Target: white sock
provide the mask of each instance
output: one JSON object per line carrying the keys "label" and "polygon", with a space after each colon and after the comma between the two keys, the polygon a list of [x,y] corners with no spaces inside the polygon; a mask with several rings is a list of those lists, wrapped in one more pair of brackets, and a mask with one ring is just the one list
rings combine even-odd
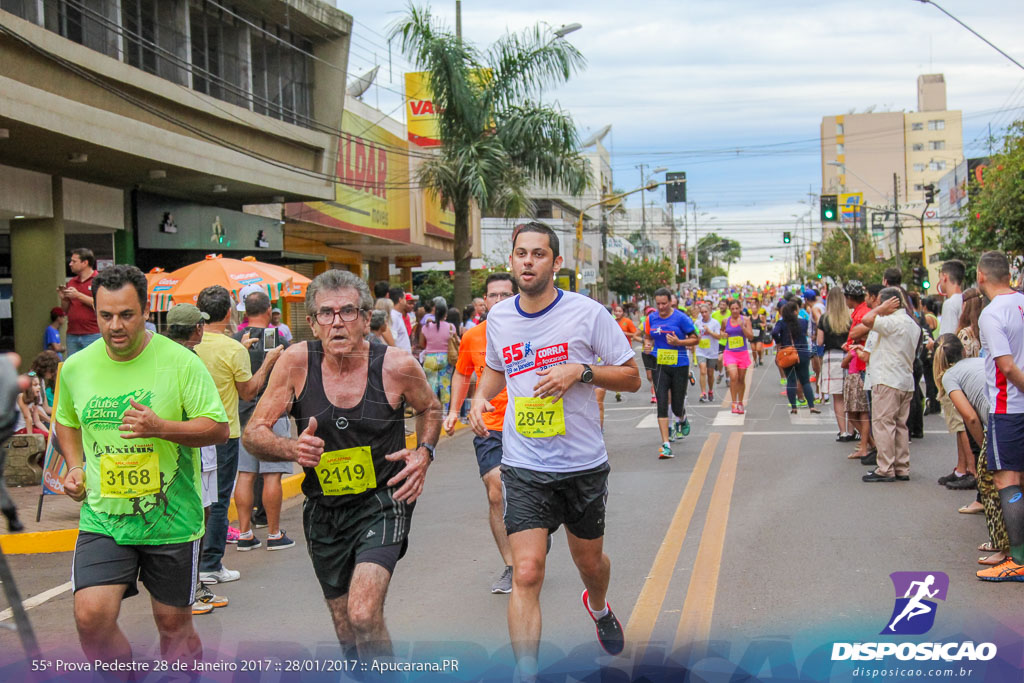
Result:
{"label": "white sock", "polygon": [[240,532],[239,537],[248,539],[253,537],[253,532],[250,528],[250,530],[246,532]]}
{"label": "white sock", "polygon": [[965,472],[961,472],[955,469],[954,472],[955,475],[959,477],[961,477],[965,476]]}
{"label": "white sock", "polygon": [[605,617],[609,612],[609,608],[607,602],[602,610],[597,610],[593,608],[589,604],[589,599],[588,602],[588,607],[590,607],[592,614],[595,619],[599,619]]}

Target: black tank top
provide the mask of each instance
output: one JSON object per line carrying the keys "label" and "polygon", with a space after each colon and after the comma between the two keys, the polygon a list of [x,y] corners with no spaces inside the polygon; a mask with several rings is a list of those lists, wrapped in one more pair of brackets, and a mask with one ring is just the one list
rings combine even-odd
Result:
{"label": "black tank top", "polygon": [[315,469],[303,468],[306,475],[302,483],[302,491],[308,498],[320,500],[322,504],[333,506],[360,501],[377,490],[387,487],[387,481],[405,467],[404,461],[391,462],[385,459],[385,455],[402,450],[405,446],[404,410],[402,405],[392,409],[383,388],[383,362],[388,347],[384,345],[370,344],[366,387],[361,401],[354,408],[342,409],[332,404],[324,393],[322,373],[322,343],[318,340],[307,342],[307,377],[301,393],[292,404],[291,412],[300,433],[306,428],[310,417],[317,417],[316,436],[324,440],[324,453],[343,449],[370,446],[376,485],[361,493],[345,495],[325,495]]}

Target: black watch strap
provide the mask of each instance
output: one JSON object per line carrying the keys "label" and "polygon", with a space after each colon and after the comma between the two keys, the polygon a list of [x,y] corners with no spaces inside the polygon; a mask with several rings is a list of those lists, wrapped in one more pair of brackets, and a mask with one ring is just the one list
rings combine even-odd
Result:
{"label": "black watch strap", "polygon": [[425,442],[420,442],[417,446],[417,450],[421,448],[425,448],[429,455],[431,462],[433,462],[435,457],[435,447]]}

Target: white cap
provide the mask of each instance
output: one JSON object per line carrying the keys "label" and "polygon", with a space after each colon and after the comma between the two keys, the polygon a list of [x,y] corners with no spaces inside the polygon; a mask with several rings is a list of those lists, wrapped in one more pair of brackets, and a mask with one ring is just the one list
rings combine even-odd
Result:
{"label": "white cap", "polygon": [[236,307],[236,311],[245,312],[245,300],[250,294],[257,293],[265,293],[265,288],[254,284],[243,286],[239,293],[239,301]]}

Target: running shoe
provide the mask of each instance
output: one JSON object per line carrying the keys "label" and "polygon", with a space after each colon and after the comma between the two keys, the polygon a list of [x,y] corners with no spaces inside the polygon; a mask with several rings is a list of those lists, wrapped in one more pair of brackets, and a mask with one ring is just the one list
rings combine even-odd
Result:
{"label": "running shoe", "polygon": [[952,490],[967,490],[977,488],[977,480],[975,476],[967,472],[965,475],[954,480],[948,481],[945,485],[946,488]]}
{"label": "running shoe", "polygon": [[688,418],[683,420],[683,422],[679,424],[680,433],[683,438],[689,435],[691,430]]}
{"label": "running shoe", "polygon": [[744,406],[742,402],[737,403],[737,414],[744,414],[745,412]]}
{"label": "running shoe", "polygon": [[510,566],[505,566],[503,572],[496,581],[492,584],[491,591],[492,594],[510,594],[512,590],[512,582],[513,568]]}
{"label": "running shoe", "polygon": [[664,442],[660,448],[659,453],[659,459],[668,459],[674,457],[670,446],[668,442]]}
{"label": "running shoe", "polygon": [[678,439],[676,427],[674,423],[670,423],[668,427],[668,442],[674,442]]}
{"label": "running shoe", "polygon": [[589,604],[588,591],[584,590],[582,596],[583,605],[595,623],[598,640],[604,650],[611,655],[617,655],[621,653],[624,647],[624,633],[621,625],[606,602],[607,613],[602,618],[596,618]]}
{"label": "running shoe", "polygon": [[191,606],[191,612],[193,616],[208,614],[212,612],[214,608],[212,604],[204,603],[197,599]]}
{"label": "running shoe", "polygon": [[938,484],[943,486],[952,481],[954,481],[960,478],[960,475],[957,475],[955,471],[947,475],[941,477],[937,479]]}
{"label": "running shoe", "polygon": [[240,535],[240,531],[236,528],[232,526],[228,526],[226,541],[228,543],[236,543]]}
{"label": "running shoe", "polygon": [[236,549],[243,552],[250,551],[258,548],[262,546],[262,542],[252,534],[248,538],[244,537],[240,537],[237,541]]}
{"label": "running shoe", "polygon": [[689,378],[689,382],[691,386],[695,385],[697,383],[693,374],[690,374],[688,378]]}
{"label": "running shoe", "polygon": [[827,393],[822,399],[821,402],[826,404],[830,403],[830,397]]}
{"label": "running shoe", "polygon": [[706,403],[708,400],[707,394],[702,393],[699,399],[700,404],[701,403]]}
{"label": "running shoe", "polygon": [[780,379],[780,384],[781,386],[785,386],[787,382],[788,381],[784,378]]}
{"label": "running shoe", "polygon": [[214,608],[220,608],[225,607],[230,603],[227,597],[215,595],[206,585],[200,583],[196,590],[196,602],[210,605]]}
{"label": "running shoe", "polygon": [[709,391],[708,394],[708,401],[710,402],[714,401],[714,395],[713,391]]}
{"label": "running shoe", "polygon": [[656,396],[652,394],[650,402],[652,404],[656,404],[657,402]]}
{"label": "running shoe", "polygon": [[209,584],[223,583],[240,580],[240,573],[236,570],[231,570],[223,566],[220,570],[207,572],[200,572],[200,581],[204,584],[211,585]]}
{"label": "running shoe", "polygon": [[295,545],[295,542],[287,536],[283,530],[281,530],[279,536],[273,537],[268,536],[267,541],[267,550],[270,551],[285,549],[289,548]]}
{"label": "running shoe", "polygon": [[723,374],[719,374],[716,384],[721,385],[724,377],[726,376]]}
{"label": "running shoe", "polygon": [[730,386],[730,381],[728,376],[726,376],[725,379],[725,385],[726,387]]}
{"label": "running shoe", "polygon": [[887,476],[880,474],[876,471],[873,471],[862,476],[862,481],[870,483],[881,482],[896,482],[896,476]]}
{"label": "running shoe", "polygon": [[976,575],[980,579],[986,581],[1011,581],[1024,582],[1024,565],[1017,564],[1011,557],[1000,564],[986,569],[979,570]]}
{"label": "running shoe", "polygon": [[797,406],[800,407],[807,407],[808,403],[807,403],[806,399],[802,399],[798,398],[797,401]]}

